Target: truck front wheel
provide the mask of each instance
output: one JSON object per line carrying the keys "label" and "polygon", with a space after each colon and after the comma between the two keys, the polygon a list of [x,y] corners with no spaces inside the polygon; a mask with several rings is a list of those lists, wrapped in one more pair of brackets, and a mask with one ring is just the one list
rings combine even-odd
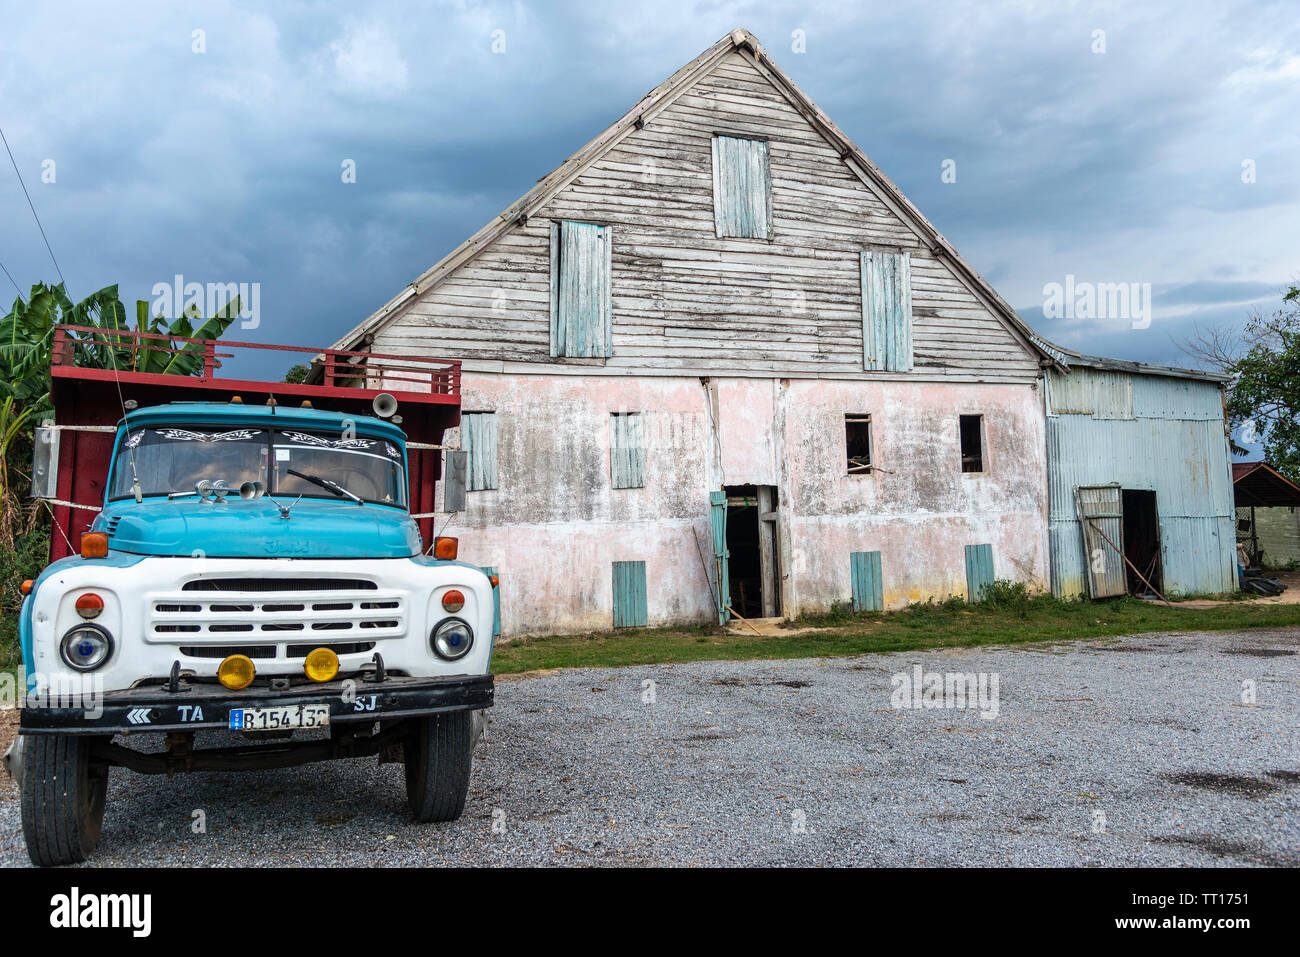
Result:
{"label": "truck front wheel", "polygon": [[108,765],[90,761],[91,737],[66,735],[33,735],[24,742],[24,766],[21,796],[21,812],[25,841],[31,861],[38,866],[58,866],[84,861],[98,842],[103,820],[108,779]]}
{"label": "truck front wheel", "polygon": [[415,819],[421,822],[449,821],[457,819],[463,811],[468,789],[474,740],[473,712],[457,711],[415,719],[416,730],[406,742],[404,759],[408,800]]}

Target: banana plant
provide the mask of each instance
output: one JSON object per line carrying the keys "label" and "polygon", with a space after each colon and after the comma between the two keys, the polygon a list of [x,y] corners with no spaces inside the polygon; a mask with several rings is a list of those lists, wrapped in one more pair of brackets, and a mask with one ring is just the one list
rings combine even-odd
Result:
{"label": "banana plant", "polygon": [[[73,304],[61,283],[52,287],[40,282],[33,286],[28,300],[17,299],[9,313],[0,320],[0,396],[11,396],[26,407],[48,409],[49,371],[56,324],[90,327],[94,331],[71,333],[74,344],[74,362],[78,366],[164,374],[192,375],[202,370],[203,344],[141,339],[120,334],[131,331],[115,285],[108,286]],[[136,330],[175,338],[218,339],[240,313],[240,299],[236,296],[195,328],[200,313],[194,308],[169,323],[160,316],[150,316],[146,301],[136,301]]]}

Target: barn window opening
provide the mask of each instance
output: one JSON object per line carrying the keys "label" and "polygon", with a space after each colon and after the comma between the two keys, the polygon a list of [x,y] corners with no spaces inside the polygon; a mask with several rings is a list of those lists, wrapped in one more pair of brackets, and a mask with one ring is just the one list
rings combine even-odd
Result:
{"label": "barn window opening", "polygon": [[867,414],[845,414],[845,424],[847,473],[851,475],[871,473],[873,469],[871,431],[871,416]]}
{"label": "barn window opening", "polygon": [[720,238],[729,237],[766,239],[772,236],[772,207],[769,145],[766,141],[716,135],[712,142],[713,176],[716,235]]}
{"label": "barn window opening", "polygon": [[967,473],[984,472],[983,429],[983,415],[960,415],[959,420],[962,472]]}

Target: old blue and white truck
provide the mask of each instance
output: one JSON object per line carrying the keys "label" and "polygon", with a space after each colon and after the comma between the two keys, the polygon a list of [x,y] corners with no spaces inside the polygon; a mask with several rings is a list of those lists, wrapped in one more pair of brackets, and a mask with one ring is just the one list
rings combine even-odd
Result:
{"label": "old blue and white truck", "polygon": [[366,756],[404,763],[409,808],[417,821],[451,821],[462,813],[483,710],[493,703],[494,576],[456,559],[456,540],[434,536],[433,483],[442,471],[441,432],[459,420],[459,364],[319,350],[324,372],[316,386],[220,378],[221,347],[276,348],[247,343],[142,342],[142,349],[205,349],[202,375],[183,377],[83,368],[73,361],[77,327],[58,329],[52,373],[55,421],[39,433],[35,486],[55,510],[55,560],[25,588],[19,631],[28,686],[17,741],[5,760],[20,785],[24,837],[33,863],[52,866],[84,860],[98,842],[112,768],[150,774],[259,769]]}

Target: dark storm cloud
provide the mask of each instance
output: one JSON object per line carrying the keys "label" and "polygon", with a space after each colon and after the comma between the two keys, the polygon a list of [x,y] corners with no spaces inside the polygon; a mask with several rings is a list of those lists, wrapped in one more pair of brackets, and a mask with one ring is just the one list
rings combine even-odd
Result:
{"label": "dark storm cloud", "polygon": [[[638,7],[576,3],[285,4],[263,7],[236,1],[222,4],[6,4],[0,21],[0,117],[74,294],[118,281],[125,299],[149,298],[153,284],[172,280],[261,282],[263,322],[248,338],[318,344],[342,334],[497,213],[667,76],[733,27],[744,25],[915,203],[1039,330],[1073,348],[1168,364],[1187,362],[1171,341],[1199,322],[1238,324],[1254,309],[1268,310],[1299,270],[1294,227],[1299,209],[1300,26],[1285,4],[1006,5],[920,5],[668,3]],[[1090,282],[1151,282],[1155,317],[1143,331],[1119,322],[1042,319],[1044,287],[1069,275]],[[54,275],[11,170],[0,169],[0,258],[23,287]],[[956,183],[939,178],[945,159],[956,162]],[[340,181],[345,160],[356,163],[356,184]],[[56,182],[40,180],[46,159],[56,161]],[[804,31],[806,53],[793,50],[794,31]],[[1096,30],[1105,30],[1105,53],[1095,53]],[[195,30],[203,30],[204,53],[194,53]]]}

